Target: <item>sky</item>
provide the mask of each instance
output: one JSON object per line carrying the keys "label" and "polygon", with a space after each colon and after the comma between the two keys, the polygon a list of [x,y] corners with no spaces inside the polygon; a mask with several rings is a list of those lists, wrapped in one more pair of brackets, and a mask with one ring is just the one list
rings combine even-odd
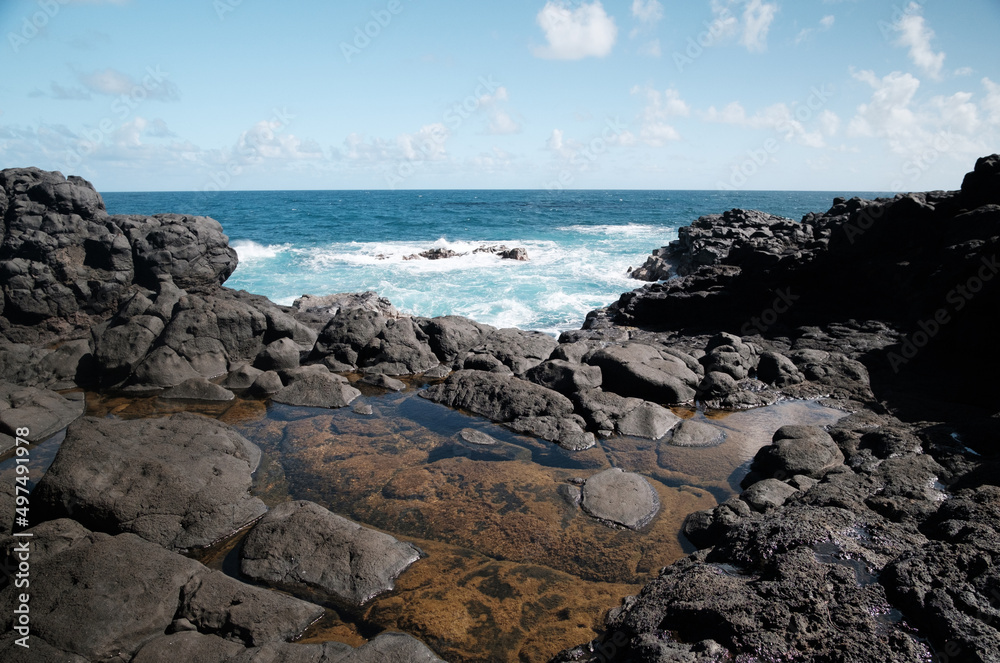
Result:
{"label": "sky", "polygon": [[0,0],[0,167],[33,166],[86,177],[101,191],[339,189],[697,189],[855,191],[955,190],[977,159],[1000,149],[1000,1],[746,0],[510,0],[504,2],[409,0],[320,1],[316,0]]}

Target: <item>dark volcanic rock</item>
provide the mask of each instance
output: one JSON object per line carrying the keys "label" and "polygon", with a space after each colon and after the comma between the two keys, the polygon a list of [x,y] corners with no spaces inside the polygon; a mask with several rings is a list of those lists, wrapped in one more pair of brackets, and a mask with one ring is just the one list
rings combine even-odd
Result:
{"label": "dark volcanic rock", "polygon": [[313,353],[314,358],[330,356],[343,365],[361,368],[370,373],[384,373],[390,375],[403,375],[420,373],[437,365],[439,361],[427,343],[427,337],[413,319],[408,317],[388,318],[368,309],[341,309],[321,331]]}
{"label": "dark volcanic rock", "polygon": [[773,435],[773,445],[762,448],[754,458],[753,469],[767,477],[789,478],[795,475],[803,475],[819,479],[830,470],[842,465],[844,461],[843,454],[829,434],[819,428],[811,426],[784,426]]}
{"label": "dark volcanic rock", "polygon": [[582,508],[591,515],[603,521],[632,529],[640,529],[652,521],[661,506],[658,495],[651,485],[639,474],[625,472],[619,468],[611,468],[587,479],[582,489]]}
{"label": "dark volcanic rock", "polygon": [[28,387],[22,387],[0,382],[0,433],[14,437],[18,428],[29,428],[29,434],[17,436],[36,442],[42,442],[83,415],[85,405],[81,394],[69,394],[70,399],[51,391]]}
{"label": "dark volcanic rock", "polygon": [[573,414],[573,405],[569,399],[555,391],[515,377],[480,371],[463,371],[454,372],[443,384],[432,386],[420,394],[425,398],[451,407],[464,409],[498,422],[509,422],[519,418],[545,416],[563,417]]}
{"label": "dark volcanic rock", "polygon": [[120,420],[85,418],[72,425],[52,465],[36,489],[31,503],[57,516],[67,514],[92,529],[112,533],[131,532],[160,545],[177,550],[209,545],[265,512],[264,503],[249,494],[251,475],[260,460],[260,449],[224,424],[198,415],[182,413],[158,419]]}
{"label": "dark volcanic rock", "polygon": [[257,523],[243,542],[241,571],[253,579],[277,586],[290,587],[302,586],[324,590],[354,605],[361,605],[382,592],[391,590],[396,577],[421,555],[412,545],[400,542],[389,535],[362,527],[311,502],[299,501],[284,503],[274,508]]}
{"label": "dark volcanic rock", "polygon": [[199,377],[187,380],[175,387],[168,389],[159,395],[165,399],[188,400],[217,401],[228,401],[234,399],[234,394],[227,389]]}
{"label": "dark volcanic rock", "polygon": [[698,378],[682,361],[672,356],[664,357],[651,346],[640,344],[631,344],[624,346],[612,346],[595,352],[585,357],[588,363],[600,367],[603,377],[602,389],[626,396],[638,397],[662,403],[673,404],[686,402],[693,399]]}
{"label": "dark volcanic rock", "polygon": [[685,447],[711,447],[722,443],[726,437],[725,431],[713,425],[693,420],[683,420],[675,429],[670,441],[670,445]]}
{"label": "dark volcanic rock", "polygon": [[557,359],[553,359],[544,362],[528,370],[525,377],[535,383],[567,395],[571,395],[579,391],[600,387],[602,380],[601,370],[599,367]]}
{"label": "dark volcanic rock", "polygon": [[[272,398],[276,402],[295,406],[329,408],[338,408],[345,407],[361,395],[359,391],[345,383],[332,374],[312,373],[295,380],[275,393]],[[262,384],[261,389],[272,387]]]}
{"label": "dark volcanic rock", "polygon": [[[324,612],[318,606],[236,581],[201,564],[129,534],[114,536],[88,532],[77,527],[62,545],[32,556],[32,571],[47,580],[31,587],[31,652],[54,650],[62,655],[51,660],[72,661],[76,655],[92,661],[128,660],[146,643],[164,634],[176,620],[184,620],[203,634],[214,634],[245,647],[283,641],[299,634]],[[10,633],[15,601],[20,590],[11,585],[0,592],[4,633]],[[36,527],[38,541],[55,533],[50,523]]]}

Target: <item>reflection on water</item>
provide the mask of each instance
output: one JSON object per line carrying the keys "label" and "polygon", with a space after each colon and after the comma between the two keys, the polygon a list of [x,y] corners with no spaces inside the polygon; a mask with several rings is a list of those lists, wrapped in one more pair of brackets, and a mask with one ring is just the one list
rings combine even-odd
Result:
{"label": "reflection on water", "polygon": [[[307,632],[305,641],[339,640],[356,646],[382,629],[407,631],[434,647],[447,661],[545,661],[562,649],[594,638],[601,630],[605,612],[692,548],[679,533],[685,516],[736,494],[749,460],[782,424],[795,423],[831,424],[844,414],[809,402],[785,402],[766,408],[708,417],[702,412],[678,410],[678,414],[724,428],[728,435],[721,445],[710,448],[679,448],[665,443],[624,437],[608,439],[583,452],[571,452],[421,399],[413,389],[397,394],[378,395],[367,389],[365,398],[375,412],[365,417],[350,410],[318,410],[243,400],[205,407],[145,399],[90,397],[88,413],[103,416],[158,416],[189,407],[227,422],[261,447],[264,458],[255,475],[255,493],[271,506],[289,499],[309,499],[356,521],[414,543],[427,554],[400,577],[395,590],[354,611],[327,601],[328,616]],[[612,466],[644,474],[659,495],[662,510],[642,532],[608,528],[587,517],[567,496],[569,484]],[[235,538],[199,555],[204,562],[238,576]],[[495,446],[472,446],[458,435],[465,428],[475,428],[498,440]]]}

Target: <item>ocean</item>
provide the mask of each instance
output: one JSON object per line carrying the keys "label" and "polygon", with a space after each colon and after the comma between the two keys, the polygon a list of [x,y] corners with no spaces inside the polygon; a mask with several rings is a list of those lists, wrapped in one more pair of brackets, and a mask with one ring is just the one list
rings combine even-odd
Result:
{"label": "ocean", "polygon": [[[493,326],[535,329],[551,333],[580,328],[587,312],[614,302],[620,294],[643,285],[627,276],[628,269],[642,264],[651,251],[677,238],[677,229],[703,215],[739,207],[755,209],[799,220],[805,213],[827,211],[835,196],[871,198],[890,194],[865,192],[651,191],[411,190],[403,191],[300,191],[103,193],[110,214],[152,214],[170,212],[211,216],[221,223],[239,257],[239,267],[225,285],[265,296],[285,306],[300,296],[371,290],[391,300],[401,311],[420,316],[461,315]],[[479,247],[499,244],[527,249],[528,262],[504,260],[490,253],[473,253]],[[406,256],[439,247],[465,255],[440,260],[405,260]]]}

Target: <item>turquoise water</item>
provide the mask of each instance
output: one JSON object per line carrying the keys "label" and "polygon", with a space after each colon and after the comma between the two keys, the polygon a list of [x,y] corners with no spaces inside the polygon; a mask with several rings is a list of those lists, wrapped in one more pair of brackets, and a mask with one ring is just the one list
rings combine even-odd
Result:
{"label": "turquoise water", "polygon": [[[799,220],[807,212],[828,210],[835,196],[874,197],[881,194],[849,192],[600,191],[345,191],[104,193],[109,214],[148,214],[172,212],[211,216],[221,222],[241,263],[226,285],[266,296],[285,305],[302,295],[374,290],[408,313],[426,316],[459,314],[490,325],[556,332],[580,327],[587,312],[615,301],[621,293],[642,285],[626,276],[628,268],[640,265],[651,251],[676,238],[678,228],[703,215],[737,207],[752,208]],[[504,261],[491,254],[471,253],[480,246],[496,244],[527,248],[529,262]],[[403,260],[406,256],[437,247],[447,248],[466,255],[442,260]]]}

